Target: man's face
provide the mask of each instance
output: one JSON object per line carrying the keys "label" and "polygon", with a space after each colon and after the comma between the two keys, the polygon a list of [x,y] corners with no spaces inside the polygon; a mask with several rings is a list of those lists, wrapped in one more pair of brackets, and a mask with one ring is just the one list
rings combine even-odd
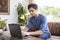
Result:
{"label": "man's face", "polygon": [[36,16],[37,12],[37,10],[35,10],[35,9],[31,7],[31,8],[28,9],[30,14],[33,16]]}

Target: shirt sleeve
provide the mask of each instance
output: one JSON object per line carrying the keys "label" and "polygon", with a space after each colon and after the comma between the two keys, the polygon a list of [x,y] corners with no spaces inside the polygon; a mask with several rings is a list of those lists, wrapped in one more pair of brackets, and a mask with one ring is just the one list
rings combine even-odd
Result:
{"label": "shirt sleeve", "polygon": [[30,18],[27,25],[25,26],[29,28],[32,26],[32,19]]}
{"label": "shirt sleeve", "polygon": [[40,28],[44,33],[49,33],[49,30],[46,17],[44,15],[41,19]]}
{"label": "shirt sleeve", "polygon": [[45,39],[50,38],[51,34],[49,30],[47,20],[45,16],[44,15],[41,19],[40,30],[41,30],[45,33],[43,34],[42,34],[38,37]]}

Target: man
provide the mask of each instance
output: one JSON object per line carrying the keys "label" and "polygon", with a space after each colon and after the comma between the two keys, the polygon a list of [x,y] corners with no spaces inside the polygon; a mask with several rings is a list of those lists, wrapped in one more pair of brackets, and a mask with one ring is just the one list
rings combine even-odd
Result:
{"label": "man", "polygon": [[23,33],[25,37],[25,35],[30,35],[38,37],[42,39],[43,39],[47,40],[45,39],[50,38],[50,33],[48,27],[47,21],[45,16],[41,14],[38,13],[38,6],[35,4],[33,3],[28,5],[28,9],[29,13],[33,16],[29,19],[29,21],[27,25],[24,29],[22,33]]}

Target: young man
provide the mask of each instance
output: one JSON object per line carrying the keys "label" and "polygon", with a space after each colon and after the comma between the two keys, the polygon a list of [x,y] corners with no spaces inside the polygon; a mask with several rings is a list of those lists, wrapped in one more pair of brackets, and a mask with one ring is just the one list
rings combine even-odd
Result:
{"label": "young man", "polygon": [[28,5],[28,9],[29,13],[33,16],[29,19],[29,21],[27,25],[24,29],[22,33],[25,35],[29,35],[36,36],[42,39],[45,39],[50,38],[50,33],[47,22],[46,17],[43,15],[38,13],[38,6],[35,4],[33,3]]}

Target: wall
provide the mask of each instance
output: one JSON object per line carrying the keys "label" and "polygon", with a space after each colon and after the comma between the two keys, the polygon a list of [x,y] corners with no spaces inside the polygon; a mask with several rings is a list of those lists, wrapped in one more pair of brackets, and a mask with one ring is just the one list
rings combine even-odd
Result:
{"label": "wall", "polygon": [[17,4],[20,3],[21,3],[25,6],[27,6],[28,2],[25,0],[10,0],[10,14],[8,15],[0,15],[1,19],[8,19],[7,23],[17,23],[18,21],[18,17],[17,10],[16,7],[17,9]]}
{"label": "wall", "polygon": [[9,33],[9,29],[8,24],[11,23],[18,23],[18,19],[17,8],[18,3],[22,3],[27,9],[28,1],[29,0],[10,0],[10,14],[8,15],[0,15],[1,19],[3,20],[4,19],[8,19],[6,23],[7,23],[7,29]]}

